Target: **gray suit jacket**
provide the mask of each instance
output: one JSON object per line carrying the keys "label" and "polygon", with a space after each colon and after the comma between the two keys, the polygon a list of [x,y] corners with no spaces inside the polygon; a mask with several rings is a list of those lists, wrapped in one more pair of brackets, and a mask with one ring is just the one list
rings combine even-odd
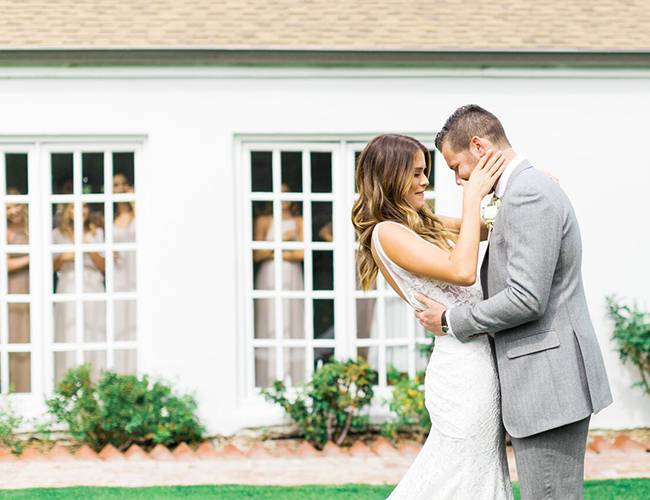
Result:
{"label": "gray suit jacket", "polygon": [[462,342],[471,341],[470,335],[485,332],[490,334],[497,365],[501,389],[503,423],[510,435],[517,438],[529,436],[580,420],[612,403],[612,397],[602,356],[588,311],[581,274],[582,246],[579,227],[571,202],[560,187],[526,161],[518,165],[511,175],[500,205],[481,270],[481,281],[485,300],[473,305],[450,309],[448,313],[454,335]]}

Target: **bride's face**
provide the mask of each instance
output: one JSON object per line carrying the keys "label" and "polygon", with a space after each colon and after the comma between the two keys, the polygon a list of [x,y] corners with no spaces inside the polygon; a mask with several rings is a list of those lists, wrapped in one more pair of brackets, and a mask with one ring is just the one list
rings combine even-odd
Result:
{"label": "bride's face", "polygon": [[418,151],[415,159],[412,182],[407,197],[408,203],[416,210],[420,210],[424,205],[424,192],[429,183],[428,179],[425,173],[426,171],[426,163],[424,155],[422,151]]}

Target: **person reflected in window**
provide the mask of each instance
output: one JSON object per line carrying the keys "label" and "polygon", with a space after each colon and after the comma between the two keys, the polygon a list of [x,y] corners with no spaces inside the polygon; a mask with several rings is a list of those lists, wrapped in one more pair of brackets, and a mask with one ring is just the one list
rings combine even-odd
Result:
{"label": "person reflected in window", "polygon": [[[113,279],[115,292],[131,292],[136,290],[136,258],[134,250],[133,251],[116,252]],[[115,243],[130,243],[135,242],[135,201],[115,203],[113,233],[113,239]],[[136,307],[134,301],[118,300],[114,302],[115,340],[120,341],[136,340]],[[113,178],[113,194],[134,194],[134,189],[132,184],[124,173],[117,173]]]}
{"label": "person reflected in window", "polygon": [[[27,204],[7,203],[6,208],[7,234],[7,245],[29,245],[28,213]],[[7,254],[8,294],[30,294],[29,271],[30,254]],[[30,307],[28,303],[12,303],[8,305],[9,343],[30,343]],[[29,353],[15,353],[9,366],[10,370],[9,379],[15,392],[30,392],[30,379],[24,375],[29,372],[30,360]],[[7,195],[21,195],[20,191],[14,188],[7,188]]]}
{"label": "person reflected in window", "polygon": [[[105,289],[104,283],[105,259],[103,255],[97,252],[84,252],[83,257],[83,293],[103,293]],[[75,342],[75,302],[70,302],[55,303],[54,310],[55,342]],[[85,302],[84,307],[84,340],[89,341],[101,341],[105,339],[105,302]],[[74,252],[53,254],[53,269],[57,274],[58,278],[56,288],[56,293],[81,293],[82,290],[76,290],[75,283]],[[69,203],[62,209],[60,227],[54,228],[52,238],[53,244],[58,245],[64,244],[68,245],[75,243],[74,228],[74,203]],[[104,242],[104,230],[95,226],[90,220],[90,209],[85,202],[83,208],[83,242],[89,244],[99,244]]]}
{"label": "person reflected in window", "polygon": [[[303,290],[303,264],[304,252],[301,248],[294,250],[284,250],[282,256],[282,290]],[[296,241],[303,241],[303,219],[299,212],[300,207],[297,203],[290,201],[282,201],[281,237],[283,242]],[[283,300],[283,308],[284,338],[304,338],[304,308],[302,300]],[[273,250],[254,250],[254,260],[259,266],[255,280],[257,289],[275,289],[274,270],[274,255]],[[272,301],[256,301],[256,338],[273,338],[275,330]],[[254,240],[259,241],[274,241],[274,221],[272,215],[259,215],[254,222]],[[290,192],[289,186],[283,183],[282,192]]]}

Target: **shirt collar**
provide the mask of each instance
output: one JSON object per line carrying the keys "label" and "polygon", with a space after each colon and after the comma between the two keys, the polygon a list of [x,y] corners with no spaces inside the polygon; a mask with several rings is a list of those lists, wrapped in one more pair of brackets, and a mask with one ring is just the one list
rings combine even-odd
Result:
{"label": "shirt collar", "polygon": [[521,155],[517,154],[517,156],[510,161],[501,175],[496,184],[494,194],[498,198],[502,198],[505,192],[509,179],[511,175],[518,165],[522,163],[526,159]]}

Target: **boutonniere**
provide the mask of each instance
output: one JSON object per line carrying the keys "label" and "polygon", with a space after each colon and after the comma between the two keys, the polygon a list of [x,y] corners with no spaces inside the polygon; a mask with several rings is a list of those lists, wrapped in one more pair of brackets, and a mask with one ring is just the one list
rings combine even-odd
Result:
{"label": "boutonniere", "polygon": [[492,229],[497,216],[497,214],[501,204],[501,199],[496,199],[495,201],[491,201],[483,210],[482,218],[487,225],[488,229]]}

